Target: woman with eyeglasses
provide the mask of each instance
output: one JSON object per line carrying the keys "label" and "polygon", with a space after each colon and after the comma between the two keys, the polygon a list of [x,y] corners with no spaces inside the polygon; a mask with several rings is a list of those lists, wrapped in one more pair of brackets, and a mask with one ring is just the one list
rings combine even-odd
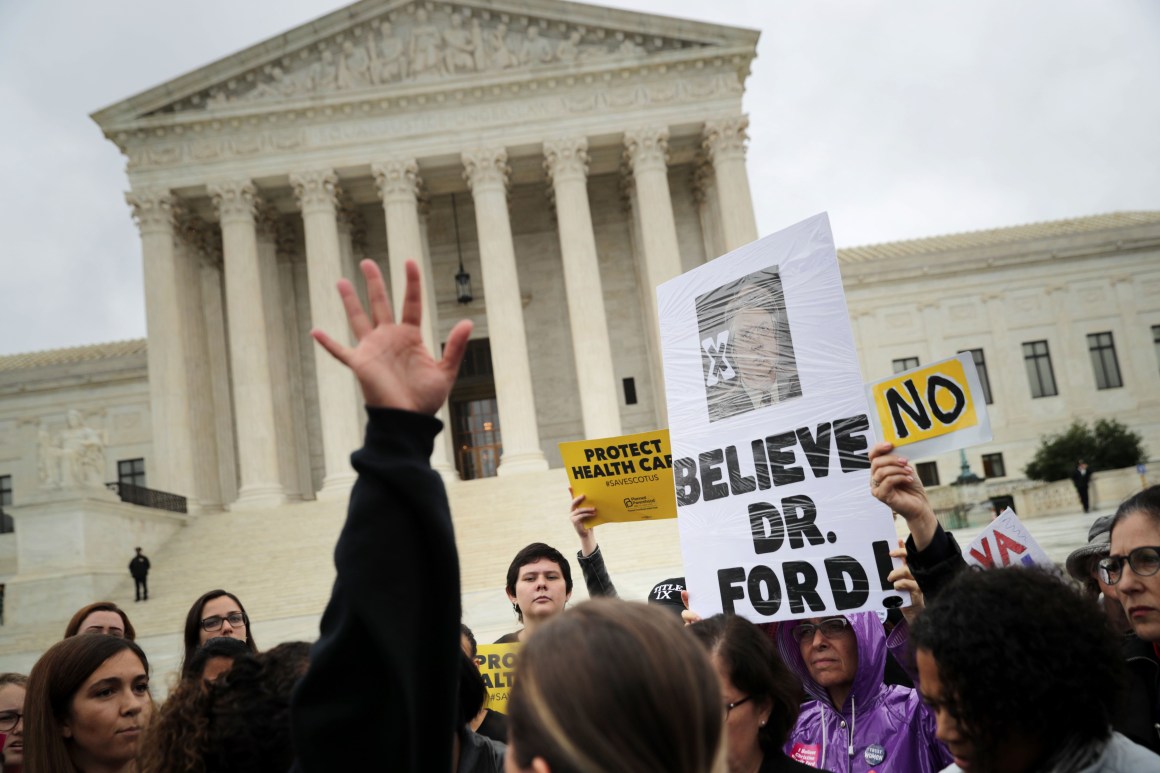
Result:
{"label": "woman with eyeglasses", "polygon": [[[788,667],[798,677],[811,700],[804,704],[785,750],[794,758],[817,768],[845,773],[867,773],[871,771],[906,771],[910,773],[931,773],[942,770],[953,760],[946,748],[936,737],[936,721],[915,689],[883,682],[888,646],[882,622],[874,611],[782,622],[776,635],[778,652]],[[906,625],[899,625],[891,632],[892,643],[909,634]]]}
{"label": "woman with eyeglasses", "polygon": [[23,716],[27,677],[16,673],[2,673],[0,677],[0,732],[4,737],[0,769],[7,773],[20,773],[23,769]]}
{"label": "woman with eyeglasses", "polygon": [[236,596],[222,589],[216,589],[203,594],[192,606],[187,616],[184,632],[184,654],[181,670],[182,679],[188,678],[194,654],[198,647],[211,639],[221,637],[234,638],[244,641],[252,653],[257,653],[258,649],[253,638],[249,619],[241,603]]}
{"label": "woman with eyeglasses", "polygon": [[782,748],[798,716],[801,694],[800,686],[776,653],[771,639],[752,622],[734,615],[717,615],[695,623],[685,629],[705,646],[720,680],[725,719],[728,773],[806,773],[814,769],[788,757]]}
{"label": "woman with eyeglasses", "polygon": [[1152,486],[1129,498],[1120,505],[1112,522],[1109,555],[1098,562],[1097,569],[1104,583],[1112,588],[1126,615],[1133,632],[1124,638],[1122,645],[1129,672],[1128,686],[1114,724],[1115,729],[1137,743],[1160,753],[1160,608],[1160,486]]}

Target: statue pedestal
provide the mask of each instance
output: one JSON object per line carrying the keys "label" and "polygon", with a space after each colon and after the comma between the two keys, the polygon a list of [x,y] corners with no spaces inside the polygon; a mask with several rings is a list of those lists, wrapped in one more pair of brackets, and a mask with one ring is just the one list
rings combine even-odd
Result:
{"label": "statue pedestal", "polygon": [[140,546],[147,553],[159,548],[186,523],[187,515],[122,503],[113,492],[93,487],[63,490],[42,491],[5,511],[14,517],[18,574],[7,582],[5,590],[5,621],[13,623],[41,623],[59,621],[62,626],[76,609],[89,603],[106,599],[116,585],[129,577],[127,568],[135,547]]}

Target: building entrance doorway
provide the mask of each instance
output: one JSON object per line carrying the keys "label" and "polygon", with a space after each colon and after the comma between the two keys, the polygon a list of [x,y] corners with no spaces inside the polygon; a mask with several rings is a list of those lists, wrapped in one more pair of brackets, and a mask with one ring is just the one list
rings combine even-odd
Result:
{"label": "building entrance doorway", "polygon": [[470,341],[454,388],[449,400],[456,468],[462,480],[469,480],[496,476],[502,452],[502,440],[488,338]]}

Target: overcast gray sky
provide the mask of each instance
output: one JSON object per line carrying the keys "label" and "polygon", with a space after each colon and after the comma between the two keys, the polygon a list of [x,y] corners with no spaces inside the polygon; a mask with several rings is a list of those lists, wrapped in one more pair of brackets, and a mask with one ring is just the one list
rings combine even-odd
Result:
{"label": "overcast gray sky", "polygon": [[[751,117],[749,168],[760,231],[767,234],[822,210],[829,211],[839,247],[1123,210],[1160,208],[1160,4],[1147,0],[1060,0],[941,2],[915,0],[609,0],[608,5],[761,29],[762,36],[744,104]],[[334,0],[201,0],[194,4],[163,0],[0,0],[0,232],[4,236],[0,253],[0,354],[139,337],[145,334],[139,242],[122,195],[127,185],[121,156],[87,114],[343,6]]]}

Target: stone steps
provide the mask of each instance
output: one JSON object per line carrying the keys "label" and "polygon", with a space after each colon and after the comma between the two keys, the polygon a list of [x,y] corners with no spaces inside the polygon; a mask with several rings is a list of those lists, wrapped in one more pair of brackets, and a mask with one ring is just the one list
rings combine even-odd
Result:
{"label": "stone steps", "polygon": [[[283,640],[275,631],[301,639],[317,636],[316,620],[326,605],[334,579],[333,549],[345,518],[346,500],[335,501],[294,502],[274,509],[230,511],[197,516],[162,548],[151,553],[150,601],[134,604],[134,583],[127,573],[109,598],[126,609],[139,637],[172,648],[175,634],[178,642],[190,604],[205,591],[221,587],[240,597],[253,623],[255,637],[264,649]],[[479,641],[490,641],[519,626],[502,590],[510,557],[529,542],[542,541],[554,545],[573,561],[576,602],[585,597],[582,576],[573,559],[579,543],[568,517],[570,499],[563,469],[510,477],[455,483],[449,492],[460,557],[464,620],[475,629]],[[675,519],[635,524],[602,525],[598,539],[623,598],[642,600],[654,582],[682,573]],[[72,610],[63,611],[58,626],[6,626],[0,636],[0,668],[30,665],[42,650],[59,639]],[[148,652],[159,664],[173,662],[180,652]],[[400,589],[400,593],[413,593],[423,580],[417,576],[416,586]],[[289,619],[293,624],[273,625]]]}

